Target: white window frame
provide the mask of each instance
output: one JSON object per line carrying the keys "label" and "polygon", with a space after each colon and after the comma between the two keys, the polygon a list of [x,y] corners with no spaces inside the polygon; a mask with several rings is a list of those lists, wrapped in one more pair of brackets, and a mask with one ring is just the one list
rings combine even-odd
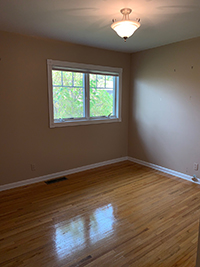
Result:
{"label": "white window frame", "polygon": [[[92,124],[102,123],[121,122],[121,114],[122,92],[122,68],[118,68],[103,66],[94,65],[78,63],[62,61],[47,59],[48,82],[48,86],[49,108],[49,116],[50,128],[69,126],[83,125]],[[88,102],[84,106],[86,109],[86,117],[82,118],[65,119],[54,121],[53,95],[52,77],[52,70],[66,70],[74,72],[78,71],[83,73],[90,74],[88,73],[97,74],[108,75],[112,75],[117,77],[115,87],[115,112],[116,112],[115,116],[89,117],[89,106],[90,100],[88,95],[89,93],[89,79],[90,78],[86,79],[85,86],[88,89],[85,89],[85,103]]]}

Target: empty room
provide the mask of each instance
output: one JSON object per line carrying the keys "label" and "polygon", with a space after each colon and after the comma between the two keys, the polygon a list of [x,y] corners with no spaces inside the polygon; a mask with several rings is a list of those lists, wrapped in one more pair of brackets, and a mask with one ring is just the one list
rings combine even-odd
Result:
{"label": "empty room", "polygon": [[200,2],[193,0],[157,0],[116,1],[110,0],[97,2],[89,0],[10,1],[0,0],[0,82],[0,120],[1,124],[0,137],[0,266],[88,267],[95,266],[174,267],[172,266],[191,267],[200,266],[200,248],[198,244],[200,209],[200,29]]}

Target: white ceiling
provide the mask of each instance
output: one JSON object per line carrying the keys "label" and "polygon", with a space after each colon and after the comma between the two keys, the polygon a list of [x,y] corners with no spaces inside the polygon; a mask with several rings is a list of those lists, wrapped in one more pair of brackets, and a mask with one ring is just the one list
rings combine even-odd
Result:
{"label": "white ceiling", "polygon": [[[155,47],[174,42],[200,36],[200,0],[99,0],[97,1],[93,0],[0,0],[0,30],[20,33],[35,36],[46,37],[64,41],[125,52],[133,52]],[[130,19],[141,18],[141,26],[126,43],[111,29],[112,19],[120,20],[123,18],[119,10],[125,7],[131,8],[133,10],[130,15]]]}

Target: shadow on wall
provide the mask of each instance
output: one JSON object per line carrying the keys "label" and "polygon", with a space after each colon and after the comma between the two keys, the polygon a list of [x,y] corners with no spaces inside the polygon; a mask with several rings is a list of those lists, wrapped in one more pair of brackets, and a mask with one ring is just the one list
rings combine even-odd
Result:
{"label": "shadow on wall", "polygon": [[199,87],[200,81],[199,77],[200,67],[200,38],[190,40],[136,53],[132,55],[131,71],[132,77],[130,104],[129,129],[129,156],[137,158],[146,161],[177,171],[190,175],[196,174],[200,178],[200,170],[194,174],[193,163],[199,162],[200,154],[200,143],[199,139],[200,127],[200,92]]}
{"label": "shadow on wall", "polygon": [[137,105],[138,101],[138,96],[135,89],[136,88],[135,83],[135,79],[132,85],[132,89],[130,95],[130,105],[129,124],[129,148],[128,155],[135,158],[149,162],[150,158],[148,154],[148,151],[145,145],[145,141],[142,137],[141,131],[140,127],[141,127],[140,121],[138,121],[137,113],[138,107]]}
{"label": "shadow on wall", "polygon": [[160,78],[155,71],[152,76],[136,77],[132,86],[130,123],[129,126],[129,155],[135,158],[175,170],[187,173],[187,170],[178,166],[183,166],[186,161],[188,156],[193,152],[190,147],[191,142],[189,142],[192,136],[188,134],[188,127],[187,122],[190,121],[189,115],[190,113],[190,106],[188,107],[187,98],[186,92],[177,90],[177,83],[180,83],[180,88],[182,82],[168,79],[167,75],[161,78]]}

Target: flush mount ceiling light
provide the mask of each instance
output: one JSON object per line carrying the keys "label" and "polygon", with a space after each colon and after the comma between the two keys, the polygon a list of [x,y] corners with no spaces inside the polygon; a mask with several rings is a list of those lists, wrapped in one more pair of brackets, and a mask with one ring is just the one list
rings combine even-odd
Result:
{"label": "flush mount ceiling light", "polygon": [[121,21],[117,21],[113,20],[113,24],[111,26],[112,29],[116,31],[116,33],[126,41],[126,39],[133,35],[133,34],[140,26],[140,22],[139,24],[140,19],[138,19],[135,21],[129,19],[129,14],[133,11],[129,8],[124,8],[119,11],[123,14],[123,17]]}

